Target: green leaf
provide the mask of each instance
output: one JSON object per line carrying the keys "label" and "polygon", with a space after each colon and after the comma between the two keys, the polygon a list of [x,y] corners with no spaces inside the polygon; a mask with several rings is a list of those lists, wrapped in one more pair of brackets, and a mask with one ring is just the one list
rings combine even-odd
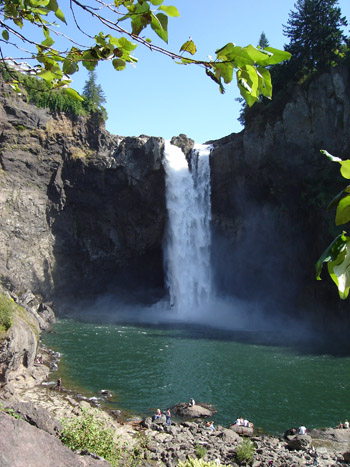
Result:
{"label": "green leaf", "polygon": [[79,70],[79,68],[78,64],[74,61],[67,58],[67,59],[64,60],[62,69],[64,74],[71,75],[73,74]]}
{"label": "green leaf", "polygon": [[50,47],[54,44],[54,40],[49,36],[42,42],[41,41],[41,45],[43,45],[45,47]]}
{"label": "green leaf", "polygon": [[118,71],[124,70],[126,66],[126,64],[124,60],[117,58],[119,59],[116,59],[112,60],[113,67]]}
{"label": "green leaf", "polygon": [[190,53],[192,55],[194,55],[195,54],[197,50],[195,45],[193,41],[192,40],[188,40],[181,46],[180,51],[181,53],[182,51]]}
{"label": "green leaf", "polygon": [[137,46],[137,44],[133,43],[124,37],[120,37],[122,38],[119,38],[119,46],[123,49],[127,51],[134,51]]}
{"label": "green leaf", "polygon": [[49,10],[54,12],[56,17],[60,20],[66,24],[67,24],[63,13],[61,9],[59,7],[57,3],[57,0],[50,0],[49,3],[48,8]]}
{"label": "green leaf", "polygon": [[220,49],[216,50],[217,57],[220,59],[224,58],[231,54],[234,50],[236,46],[233,43],[229,43]]}
{"label": "green leaf", "polygon": [[328,263],[328,271],[332,279],[337,286],[339,295],[341,299],[345,299],[348,297],[350,286],[350,241],[348,241],[341,252],[335,260]]}
{"label": "green leaf", "polygon": [[167,29],[168,21],[168,17],[162,13],[157,13],[159,14],[155,15],[152,13],[151,18],[151,27],[162,40],[167,43],[168,41],[168,33]]}
{"label": "green leaf", "polygon": [[257,67],[257,71],[259,76],[261,76],[261,80],[259,80],[259,93],[268,98],[272,98],[272,85],[270,72],[266,69],[262,67]]}
{"label": "green leaf", "polygon": [[150,0],[151,4],[157,6],[162,4],[164,0]]}
{"label": "green leaf", "polygon": [[242,96],[245,100],[250,107],[258,100],[259,96],[258,88],[259,80],[256,70],[253,66],[248,65],[244,67],[236,72],[238,86],[240,90]]}
{"label": "green leaf", "polygon": [[316,264],[316,279],[321,280],[320,275],[322,271],[323,263],[333,261],[333,262],[339,257],[340,253],[344,250],[345,246],[350,240],[350,238],[345,235],[345,231],[336,237],[333,241],[326,249],[318,260]]}
{"label": "green leaf", "polygon": [[54,73],[48,70],[41,70],[37,75],[41,77],[43,79],[49,84],[51,84],[54,78]]}
{"label": "green leaf", "polygon": [[341,225],[346,223],[350,221],[350,197],[349,195],[340,200],[340,201],[337,207],[335,221],[336,225]]}
{"label": "green leaf", "polygon": [[215,73],[218,78],[222,76],[222,78],[226,84],[228,84],[232,81],[233,71],[233,67],[232,63],[228,62],[224,63],[220,62],[216,63],[212,63],[215,70]]}
{"label": "green leaf", "polygon": [[173,17],[179,17],[180,15],[176,7],[174,6],[168,6],[162,5],[157,9],[164,11],[168,16]]}
{"label": "green leaf", "polygon": [[349,193],[350,195],[350,185],[348,185],[348,186],[336,195],[327,206],[327,210],[329,210],[333,208],[345,194],[345,193]]}
{"label": "green leaf", "polygon": [[8,41],[9,39],[9,34],[7,30],[6,29],[2,31],[2,36],[5,41]]}
{"label": "green leaf", "polygon": [[80,96],[78,92],[71,88],[67,87],[68,88],[64,88],[64,90],[68,95],[74,99],[79,101],[83,101],[84,99]]}
{"label": "green leaf", "polygon": [[30,0],[30,2],[32,5],[36,7],[37,6],[47,6],[49,4],[50,0]]}
{"label": "green leaf", "polygon": [[274,55],[270,56],[266,63],[267,65],[271,65],[279,63],[283,61],[288,60],[291,58],[291,54],[289,52],[282,50],[276,49],[271,47],[267,47],[263,50],[270,52]]}

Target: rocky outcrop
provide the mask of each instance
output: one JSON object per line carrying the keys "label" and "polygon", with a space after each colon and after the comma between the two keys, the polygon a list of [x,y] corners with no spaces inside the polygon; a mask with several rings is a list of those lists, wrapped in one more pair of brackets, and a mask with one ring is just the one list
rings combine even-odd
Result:
{"label": "rocky outcrop", "polygon": [[0,340],[0,376],[1,398],[10,398],[20,389],[29,388],[33,387],[46,379],[50,371],[51,351],[42,347],[39,350],[39,341],[40,331],[44,329],[48,330],[55,319],[53,312],[48,304],[43,303],[29,291],[23,294],[21,298],[14,293],[10,293],[0,287],[0,292],[2,296],[6,297],[12,308],[12,325],[7,331],[3,331]]}
{"label": "rocky outcrop", "polygon": [[327,204],[346,184],[339,174],[339,167],[320,154],[320,148],[343,158],[349,158],[350,136],[350,107],[349,90],[350,80],[348,68],[337,67],[314,78],[302,86],[295,86],[286,96],[276,95],[270,104],[258,108],[243,132],[210,142],[215,146],[211,156],[213,244],[213,259],[218,288],[223,292],[244,299],[267,303],[266,312],[276,309],[283,313],[299,311],[303,318],[312,315],[312,308],[317,314],[317,321],[321,324],[323,309],[315,303],[326,303],[334,309],[339,301],[336,289],[326,280],[319,282],[315,280],[314,264],[334,236],[334,214],[326,212]]}
{"label": "rocky outcrop", "polygon": [[61,443],[58,439],[42,430],[38,429],[21,419],[17,419],[5,413],[0,413],[0,464],[4,467],[36,467],[40,465],[42,467],[49,467],[56,465],[69,467],[74,465],[79,467],[92,466],[110,466],[110,464],[102,459],[95,459],[90,456],[79,456]]}
{"label": "rocky outcrop", "polygon": [[22,99],[11,94],[9,89],[1,82],[0,97],[0,166],[0,223],[0,271],[2,284],[17,292],[29,289],[48,298],[66,296],[69,292],[77,295],[102,290],[117,283],[135,290],[144,282],[152,287],[163,286],[161,245],[165,218],[164,176],[161,162],[163,139],[145,136],[126,138],[110,135],[104,128],[85,118],[69,118],[62,114],[55,115],[26,103]]}
{"label": "rocky outcrop", "polygon": [[182,418],[188,419],[201,418],[212,417],[217,411],[212,405],[204,403],[198,402],[194,406],[187,403],[179,403],[175,405],[172,409],[174,413],[178,416]]}

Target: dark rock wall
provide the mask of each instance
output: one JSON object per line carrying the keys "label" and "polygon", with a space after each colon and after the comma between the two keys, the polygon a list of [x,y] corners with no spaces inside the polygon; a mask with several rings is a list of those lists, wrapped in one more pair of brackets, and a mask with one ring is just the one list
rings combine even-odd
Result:
{"label": "dark rock wall", "polygon": [[30,105],[14,95],[3,84],[0,102],[0,223],[0,274],[3,283],[16,291],[30,289],[50,299],[70,295],[79,296],[104,291],[115,282],[134,291],[144,284],[153,287],[163,287],[162,244],[165,216],[164,176],[161,161],[163,139],[144,136],[137,138],[122,138],[111,135],[95,122],[80,118],[71,120],[63,115],[54,115]]}
{"label": "dark rock wall", "polygon": [[298,313],[302,315],[316,313],[322,322],[322,314],[315,303],[327,303],[333,312],[342,313],[336,289],[330,282],[325,271],[323,281],[315,281],[315,263],[336,232],[334,225],[334,212],[326,213],[327,204],[347,183],[339,174],[339,165],[331,162],[320,154],[320,148],[342,158],[348,158],[350,154],[350,124],[349,73],[347,68],[335,68],[329,73],[322,74],[303,86],[289,90],[289,98],[284,102],[274,101],[257,114],[244,131],[213,142],[214,146],[211,159],[212,179],[212,200],[214,243],[213,258],[219,291],[247,299],[255,299],[267,302],[267,308],[285,312]]}

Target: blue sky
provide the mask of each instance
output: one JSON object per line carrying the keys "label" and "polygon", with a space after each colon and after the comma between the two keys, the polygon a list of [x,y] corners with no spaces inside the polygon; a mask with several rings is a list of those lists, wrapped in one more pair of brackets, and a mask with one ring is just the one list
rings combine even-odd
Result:
{"label": "blue sky", "polygon": [[[107,100],[105,105],[108,115],[106,127],[111,133],[123,136],[137,136],[141,134],[164,137],[168,139],[183,132],[199,144],[212,139],[217,139],[242,129],[237,119],[239,115],[240,104],[234,100],[240,95],[233,81],[224,95],[220,94],[217,85],[206,76],[204,70],[198,67],[177,65],[169,58],[138,46],[134,54],[139,60],[135,68],[131,66],[120,72],[115,71],[110,63],[100,63],[96,69],[98,83],[101,85]],[[282,25],[287,23],[289,12],[294,9],[295,0],[200,0],[165,0],[164,4],[177,6],[181,16],[169,19],[169,45],[164,44],[152,31],[145,34],[156,44],[163,46],[171,51],[178,52],[182,44],[191,37],[195,43],[198,51],[195,58],[205,60],[209,54],[215,57],[215,50],[230,42],[243,46],[250,44],[257,45],[261,32],[264,31],[272,47],[281,48],[288,40],[282,33]],[[73,75],[73,87],[81,92],[88,75],[83,66],[78,74]],[[350,23],[350,0],[339,0],[338,5]],[[85,31],[96,32],[91,21],[88,17],[80,22]],[[348,35],[350,26],[345,30]],[[70,24],[69,31],[74,30]]]}

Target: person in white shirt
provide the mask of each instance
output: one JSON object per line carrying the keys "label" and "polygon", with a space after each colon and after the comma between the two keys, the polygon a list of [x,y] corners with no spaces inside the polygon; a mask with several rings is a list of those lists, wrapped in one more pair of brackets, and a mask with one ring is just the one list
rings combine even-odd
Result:
{"label": "person in white shirt", "polygon": [[306,427],[302,425],[302,426],[299,427],[299,435],[305,435],[306,433]]}

